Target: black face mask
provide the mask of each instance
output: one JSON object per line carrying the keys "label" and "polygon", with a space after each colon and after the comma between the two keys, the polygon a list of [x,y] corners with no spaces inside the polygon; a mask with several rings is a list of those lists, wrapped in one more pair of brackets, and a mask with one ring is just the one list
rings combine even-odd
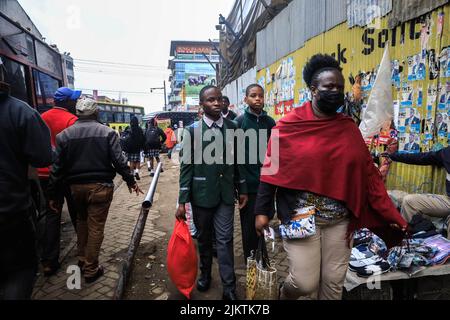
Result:
{"label": "black face mask", "polygon": [[332,114],[336,113],[339,108],[343,106],[345,102],[345,98],[344,93],[340,92],[336,92],[327,90],[318,90],[320,99],[318,101],[317,99],[317,104],[321,112],[325,114]]}

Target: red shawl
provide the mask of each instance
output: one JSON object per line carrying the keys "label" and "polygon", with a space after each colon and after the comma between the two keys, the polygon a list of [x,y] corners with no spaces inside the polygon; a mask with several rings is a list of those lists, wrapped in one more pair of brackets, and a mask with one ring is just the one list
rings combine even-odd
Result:
{"label": "red shawl", "polygon": [[[403,238],[403,234],[396,233],[389,225],[393,223],[403,227],[408,224],[401,216],[388,196],[379,171],[375,166],[359,130],[353,120],[349,117],[339,114],[331,118],[319,119],[315,117],[312,108],[311,102],[307,102],[279,121],[278,125],[272,130],[272,137],[268,147],[267,156],[261,174],[261,181],[270,184],[285,188],[310,192],[344,202],[352,214],[350,228],[351,232],[361,228],[368,228],[383,238],[390,247]],[[279,141],[279,157],[275,145]]]}

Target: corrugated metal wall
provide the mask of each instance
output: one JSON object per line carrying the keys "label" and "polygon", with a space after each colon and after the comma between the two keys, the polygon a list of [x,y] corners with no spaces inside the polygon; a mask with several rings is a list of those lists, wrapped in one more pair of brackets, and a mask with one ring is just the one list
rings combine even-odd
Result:
{"label": "corrugated metal wall", "polygon": [[245,91],[248,86],[252,84],[256,83],[256,75],[257,73],[256,68],[253,68],[236,80],[227,85],[222,91],[223,95],[228,96],[232,105],[235,105],[237,109],[242,111],[244,107],[244,103]]}
{"label": "corrugated metal wall", "polygon": [[348,23],[349,27],[360,26],[366,26],[370,21],[371,23],[371,18],[376,18],[383,17],[392,11],[392,0],[347,0],[347,13]]}
{"label": "corrugated metal wall", "polygon": [[[298,49],[268,64],[259,64],[263,61],[270,61],[276,58],[281,51],[276,50],[259,55],[257,80],[264,82],[266,93],[266,109],[273,117],[278,118],[282,117],[275,105],[280,92],[285,92],[285,85],[289,85],[289,81],[295,81],[295,86],[293,90],[295,95],[294,106],[299,106],[301,93],[306,87],[303,81],[302,71],[305,64],[310,57],[318,53],[324,53],[333,54],[340,59],[345,78],[349,79],[350,73],[354,76],[361,72],[368,73],[375,71],[381,60],[383,54],[385,41],[390,45],[391,60],[397,60],[402,67],[401,82],[409,85],[415,90],[414,99],[414,104],[419,111],[421,119],[426,119],[427,115],[428,93],[428,86],[442,86],[444,89],[450,87],[450,79],[444,75],[436,79],[429,79],[429,67],[427,59],[426,80],[410,81],[408,75],[410,58],[421,53],[424,49],[428,51],[434,50],[438,57],[444,49],[450,45],[450,4],[435,10],[430,15],[431,28],[428,38],[423,31],[420,38],[420,32],[423,26],[420,20],[410,21],[394,30],[388,29],[389,14],[380,20],[380,25],[378,29],[371,29],[369,33],[367,28],[356,27],[350,28],[343,17],[344,22],[326,32],[321,33],[308,40],[303,40],[313,33],[292,33],[292,29],[284,35],[277,34],[265,39],[263,32],[259,34],[257,46],[269,46],[266,40],[270,39],[270,46],[277,47],[291,47],[287,38],[299,41]],[[445,171],[437,168],[394,164],[390,173],[387,185],[389,189],[398,189],[413,193],[434,193],[445,194]],[[285,66],[290,59],[293,60],[295,71],[291,79],[282,77],[274,81],[267,81],[266,74],[274,75],[281,66]],[[302,3],[306,6],[309,1],[294,1],[286,10],[290,10],[292,28],[298,28],[304,23],[292,19],[295,12],[292,8],[300,9]],[[324,1],[316,1],[317,5],[307,13],[303,20],[319,19]],[[402,90],[393,88],[393,96],[395,100],[402,101]],[[423,102],[420,106],[417,102],[417,92],[423,88]],[[447,136],[441,139],[435,136],[433,140],[447,146]],[[439,20],[443,18],[443,33],[439,36],[438,31]],[[438,100],[432,104],[434,118],[438,107]],[[351,84],[347,81],[346,91],[351,92]],[[282,25],[275,19],[272,24]],[[267,35],[271,29],[266,29]]]}
{"label": "corrugated metal wall", "polygon": [[[273,75],[286,58],[291,57],[295,60],[295,103],[299,104],[299,93],[303,88],[302,69],[308,58],[319,52],[339,54],[337,49],[346,50],[344,54],[347,61],[343,66],[346,80],[351,73],[355,75],[362,71],[369,71],[375,68],[381,60],[383,49],[377,46],[380,32],[388,29],[389,16],[383,18],[380,27],[370,38],[375,40],[374,53],[367,55],[361,55],[362,49],[367,48],[367,44],[362,43],[363,34],[366,29],[356,26],[350,29],[347,23],[343,24],[347,19],[347,0],[295,0],[283,11],[263,30],[257,34],[257,67],[224,88],[224,95],[228,95],[233,104],[243,107],[243,99],[246,87],[258,79],[265,79],[266,67]],[[434,167],[413,166],[393,163],[387,183],[388,189],[397,189],[412,193],[430,193],[445,194],[445,184],[446,174],[445,170]],[[421,50],[420,39],[409,41],[410,31],[409,22],[406,26],[406,44],[401,44],[398,29],[395,47],[391,48],[391,60],[398,59],[403,65],[410,55],[415,54]],[[445,16],[443,37],[439,42],[433,35],[430,39],[431,47],[439,52],[443,48],[450,45],[449,27],[450,23],[450,8],[448,4],[444,9]],[[367,6],[377,4],[381,7],[380,14],[382,16],[392,10],[392,0],[348,0],[348,6]],[[368,22],[363,19],[363,13],[353,13],[351,19],[351,25],[364,24]],[[266,98],[266,110],[276,118],[280,118],[274,114],[274,106],[270,104]],[[266,97],[269,97],[275,83],[268,84],[264,83],[266,87]],[[388,31],[389,44],[392,43],[392,31]],[[437,11],[433,11],[433,21],[437,21]],[[394,96],[397,100],[402,93],[398,91]],[[432,36],[436,31],[436,23],[433,27]],[[350,86],[347,82],[347,90],[350,91]],[[425,102],[428,94],[424,92]],[[424,85],[433,82],[427,80]],[[403,72],[408,73],[407,66]]]}
{"label": "corrugated metal wall", "polygon": [[306,41],[338,25],[346,20],[346,0],[294,0],[277,16],[270,22],[266,28],[257,34],[257,68],[260,69],[271,64],[290,53],[302,47]]}

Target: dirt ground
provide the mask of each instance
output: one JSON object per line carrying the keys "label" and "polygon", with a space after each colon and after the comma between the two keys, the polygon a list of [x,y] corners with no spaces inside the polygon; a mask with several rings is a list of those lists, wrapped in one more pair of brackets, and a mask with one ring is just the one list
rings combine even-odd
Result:
{"label": "dirt ground", "polygon": [[[153,300],[161,296],[162,294],[167,293],[170,282],[166,266],[166,256],[167,246],[175,220],[174,216],[178,194],[178,176],[179,167],[168,160],[166,156],[163,156],[163,167],[165,171],[161,175],[158,184],[154,204],[150,213],[158,211],[161,217],[154,221],[156,229],[166,233],[162,241],[155,243],[141,243],[135,257],[133,268],[124,297],[125,299],[134,300]],[[148,175],[147,168],[141,169],[141,175]]]}
{"label": "dirt ground", "polygon": [[[128,283],[124,298],[128,300],[187,300],[184,296],[180,294],[176,288],[172,283],[167,272],[166,264],[167,246],[175,224],[175,212],[179,188],[179,166],[170,161],[164,156],[163,161],[165,172],[162,173],[157,188],[157,196],[151,210],[161,216],[152,222],[155,223],[155,229],[166,233],[162,241],[160,240],[156,243],[141,243],[137,252],[133,266],[133,270]],[[201,293],[194,289],[192,296],[192,300],[220,300],[222,297],[222,288],[217,266],[216,259],[214,259],[211,289],[206,293]],[[241,269],[244,267],[242,261],[242,256],[236,255],[235,260],[236,267]],[[245,297],[244,287],[238,284],[237,294],[241,297]],[[142,174],[146,170],[142,169]]]}

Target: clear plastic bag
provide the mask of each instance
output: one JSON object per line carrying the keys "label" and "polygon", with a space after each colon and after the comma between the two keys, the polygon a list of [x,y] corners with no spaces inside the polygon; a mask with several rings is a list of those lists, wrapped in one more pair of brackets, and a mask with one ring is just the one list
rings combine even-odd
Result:
{"label": "clear plastic bag", "polygon": [[247,300],[278,300],[278,285],[277,270],[273,267],[271,265],[268,254],[264,237],[260,237],[258,248],[254,257],[248,258],[247,265],[247,279],[246,296]]}

